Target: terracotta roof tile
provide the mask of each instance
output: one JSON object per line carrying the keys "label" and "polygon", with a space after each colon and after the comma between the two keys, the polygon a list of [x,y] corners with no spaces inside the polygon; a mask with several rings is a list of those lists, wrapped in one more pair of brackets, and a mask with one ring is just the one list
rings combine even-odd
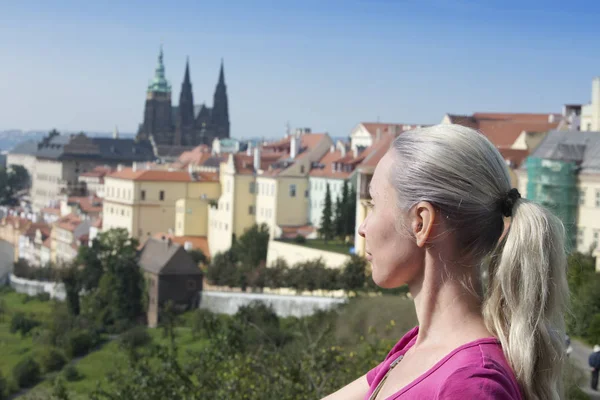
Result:
{"label": "terracotta roof tile", "polygon": [[523,131],[530,132],[546,132],[557,128],[562,117],[558,114],[492,113],[475,113],[471,116],[465,116],[449,115],[450,122],[476,129],[483,133],[492,143],[498,147],[511,147]]}
{"label": "terracotta roof tile", "polygon": [[[352,152],[348,152],[345,156],[342,157],[342,153],[339,149],[332,152],[330,151],[325,154],[318,164],[323,167],[312,167],[309,175],[312,177],[320,177],[336,179],[347,179],[354,172],[354,163],[352,163],[354,156]],[[334,171],[333,166],[334,163],[338,164],[338,169]],[[349,166],[351,170],[343,170]]]}
{"label": "terracotta roof tile", "polygon": [[42,246],[50,249],[51,247],[51,243],[52,239],[50,236],[44,240],[42,244]]}
{"label": "terracotta roof tile", "polygon": [[280,226],[282,233],[282,237],[288,239],[294,238],[299,235],[306,237],[315,231],[315,227],[311,225],[304,225],[302,226]]}
{"label": "terracotta roof tile", "polygon": [[41,209],[41,213],[44,214],[51,214],[60,216],[61,212],[59,208],[46,207]]}
{"label": "terracotta roof tile", "polygon": [[108,177],[113,178],[138,181],[160,181],[183,182],[193,182],[205,180],[210,181],[215,181],[215,173],[200,172],[191,174],[186,171],[173,171],[148,169],[133,171],[133,168],[124,168],[123,170],[112,173]]}
{"label": "terracotta roof tile", "polygon": [[184,246],[186,242],[190,242],[192,245],[192,249],[197,249],[201,250],[206,257],[210,258],[210,252],[207,239],[205,236],[179,236],[171,235],[164,233],[157,233],[152,236],[156,239],[160,239],[165,238],[165,239],[169,238],[175,243]]}
{"label": "terracotta roof tile", "polygon": [[383,134],[387,134],[389,133],[394,134],[398,134],[402,132],[417,128],[418,127],[423,127],[428,125],[416,124],[387,123],[362,122],[361,124],[374,138],[377,134],[378,130]]}
{"label": "terracotta roof tile", "polygon": [[103,204],[103,199],[99,197],[93,196],[73,196],[68,198],[68,204],[77,204],[83,213],[88,214],[98,214],[102,212]]}
{"label": "terracotta roof tile", "polygon": [[514,167],[517,168],[522,164],[529,154],[528,150],[519,149],[501,148],[499,150],[504,159],[514,164]]}
{"label": "terracotta roof tile", "polygon": [[81,218],[74,214],[69,214],[63,217],[62,217],[55,222],[55,225],[60,228],[71,232],[75,230],[82,222]]}
{"label": "terracotta roof tile", "polygon": [[42,235],[43,239],[47,238],[50,234],[51,230],[51,228],[48,224],[44,223],[32,223],[24,233],[24,235],[28,237],[33,240],[35,237],[36,231],[39,229]]}
{"label": "terracotta roof tile", "polygon": [[108,166],[98,166],[93,169],[93,170],[88,172],[82,173],[78,176],[91,177],[103,177],[108,174],[112,173],[115,169]]}

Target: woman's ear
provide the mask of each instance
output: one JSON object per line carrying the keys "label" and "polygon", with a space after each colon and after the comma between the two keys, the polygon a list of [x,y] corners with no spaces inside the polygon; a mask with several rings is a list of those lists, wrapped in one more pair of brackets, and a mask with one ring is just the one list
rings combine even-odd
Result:
{"label": "woman's ear", "polygon": [[416,244],[420,247],[425,246],[430,240],[430,236],[433,229],[436,214],[433,206],[428,202],[420,202],[413,208],[414,212],[413,225],[412,227],[414,236],[416,240]]}

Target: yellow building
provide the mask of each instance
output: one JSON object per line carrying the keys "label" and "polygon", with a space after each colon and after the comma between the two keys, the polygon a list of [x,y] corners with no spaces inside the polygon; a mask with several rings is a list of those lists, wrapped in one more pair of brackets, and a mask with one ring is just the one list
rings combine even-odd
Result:
{"label": "yellow building", "polygon": [[[105,196],[103,208],[103,221],[102,225],[104,231],[114,228],[125,228],[132,237],[143,240],[158,232],[173,232],[177,229],[181,232],[207,233],[207,210],[209,201],[219,198],[220,192],[220,186],[216,174],[203,172],[124,168],[105,177]],[[177,205],[178,200],[185,200],[179,203],[180,215],[176,217]]]}
{"label": "yellow building", "polygon": [[221,163],[220,170],[220,178],[222,193],[218,201],[213,204],[209,210],[209,232],[208,236],[210,253],[214,254],[228,250],[232,245],[234,238],[241,236],[246,230],[256,223],[256,177],[257,171],[268,168],[270,164],[278,160],[283,155],[278,153],[264,153],[258,148],[250,149],[245,153],[230,154],[226,162]]}
{"label": "yellow building", "polygon": [[18,261],[20,257],[19,250],[19,242],[20,238],[29,228],[32,222],[24,218],[14,215],[9,215],[2,218],[0,222],[0,239],[9,243],[13,248],[14,262]]}
{"label": "yellow building", "polygon": [[278,142],[264,146],[261,151],[282,155],[266,169],[258,171],[256,179],[256,223],[260,224],[264,223],[270,228],[271,239],[281,237],[285,231],[289,232],[291,228],[300,229],[309,224],[309,182],[308,177],[313,163],[317,163],[329,150],[333,142],[328,134],[321,134],[302,132],[298,132]]}

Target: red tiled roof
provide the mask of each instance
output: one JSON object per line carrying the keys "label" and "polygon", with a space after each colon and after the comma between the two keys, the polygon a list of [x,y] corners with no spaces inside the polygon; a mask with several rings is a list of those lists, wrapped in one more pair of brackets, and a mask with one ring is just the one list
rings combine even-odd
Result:
{"label": "red tiled roof", "polygon": [[197,249],[201,250],[204,255],[208,258],[210,258],[210,252],[208,244],[207,237],[203,236],[179,236],[171,235],[163,233],[157,233],[152,236],[156,239],[171,239],[175,243],[184,246],[186,242],[190,242],[192,245],[192,249]]}
{"label": "red tiled roof", "polygon": [[339,168],[335,171],[333,169],[333,164],[336,163],[342,167],[345,165],[353,165],[352,160],[354,160],[354,156],[352,152],[348,152],[343,158],[341,150],[328,151],[319,162],[319,164],[323,165],[323,168],[318,167],[312,168],[309,174],[312,177],[320,177],[336,179],[347,179],[352,174],[353,170],[349,171],[340,171]]}
{"label": "red tiled roof", "polygon": [[288,239],[294,238],[299,235],[303,236],[307,236],[315,231],[315,227],[311,225],[305,225],[301,226],[280,226],[282,233],[282,237]]}
{"label": "red tiled roof", "polygon": [[62,217],[55,222],[56,226],[62,229],[73,232],[81,223],[82,221],[77,215],[73,214],[69,214],[63,217]]}
{"label": "red tiled roof", "polygon": [[114,169],[108,166],[98,166],[93,169],[93,170],[88,172],[82,173],[78,176],[91,177],[103,177],[106,175],[111,173]]}
{"label": "red tiled roof", "polygon": [[77,204],[82,211],[87,214],[97,214],[102,212],[103,204],[103,199],[99,197],[93,196],[73,196],[68,198],[68,203],[72,204],[73,203]]}
{"label": "red tiled roof", "polygon": [[202,165],[206,160],[212,156],[210,150],[209,146],[205,145],[200,145],[189,151],[184,152],[177,158],[176,164],[179,164],[183,166],[186,166],[190,164],[195,165]]}
{"label": "red tiled roof", "polygon": [[213,182],[218,181],[218,174],[207,172],[196,172],[192,174],[186,171],[151,170],[141,170],[135,171],[131,168],[124,168],[123,170],[112,173],[108,177],[128,180],[141,181],[159,181],[182,182],[186,182],[209,181]]}
{"label": "red tiled roof", "polygon": [[35,237],[36,231],[39,229],[42,235],[42,239],[44,239],[50,236],[51,228],[48,224],[44,223],[32,223],[25,232],[24,235],[30,238],[30,239],[34,239]]}
{"label": "red tiled roof", "polygon": [[[235,168],[237,173],[243,175],[255,173],[253,163],[255,158],[244,153],[237,153],[233,155]],[[273,163],[278,160],[282,157],[282,153],[261,152],[260,157],[260,169],[266,170]]]}
{"label": "red tiled roof", "polygon": [[28,228],[31,223],[31,221],[27,220],[27,219],[16,216],[10,215],[7,216],[2,219],[3,225],[11,225],[14,229],[18,229],[21,232],[25,232]]}
{"label": "red tiled roof", "polygon": [[60,216],[61,212],[59,208],[56,208],[46,207],[41,209],[41,213],[46,214],[51,214]]}
{"label": "red tiled roof", "polygon": [[364,150],[364,161],[358,167],[365,167],[374,168],[387,152],[389,149],[394,138],[394,135],[390,134],[386,134],[381,137],[381,139],[368,148]]}
{"label": "red tiled roof", "polygon": [[97,218],[93,223],[91,226],[100,229],[102,229],[102,218]]}
{"label": "red tiled roof", "polygon": [[529,154],[529,150],[519,149],[501,148],[499,150],[502,156],[505,160],[514,163],[515,167],[519,167]]}
{"label": "red tiled roof", "polygon": [[[462,125],[478,130],[484,134],[492,143],[498,147],[511,147],[523,131],[530,132],[546,132],[557,128],[562,117],[558,114],[492,113],[475,113],[471,116],[448,115],[451,123]],[[554,118],[554,122],[549,122],[550,118]]]}
{"label": "red tiled roof", "polygon": [[[398,134],[405,131],[409,130],[414,129],[420,126],[423,127],[428,125],[414,124],[386,123],[380,123],[366,122],[362,122],[361,124],[374,138],[377,134],[379,128],[381,135],[390,133],[394,134]],[[391,133],[392,128],[396,130]]]}
{"label": "red tiled roof", "polygon": [[43,241],[42,246],[50,249],[51,248],[51,244],[52,238],[49,236]]}

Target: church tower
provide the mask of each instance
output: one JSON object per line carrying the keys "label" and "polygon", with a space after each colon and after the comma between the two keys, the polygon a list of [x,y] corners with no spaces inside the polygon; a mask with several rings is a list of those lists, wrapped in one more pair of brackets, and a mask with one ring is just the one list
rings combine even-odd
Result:
{"label": "church tower", "polygon": [[172,118],[171,93],[171,86],[165,76],[165,68],[163,62],[163,51],[161,46],[158,58],[158,64],[156,68],[154,77],[148,85],[146,99],[144,114],[144,120],[137,135],[138,139],[148,139],[152,136],[156,144],[161,145],[171,145],[174,141],[173,133],[174,129]]}
{"label": "church tower", "polygon": [[191,146],[196,144],[196,136],[194,126],[195,121],[193,96],[189,68],[189,58],[186,62],[185,72],[180,95],[179,104],[177,110],[176,120],[175,145]]}
{"label": "church tower", "polygon": [[221,60],[221,64],[218,82],[214,94],[212,111],[211,116],[211,124],[214,129],[215,137],[220,138],[230,138],[230,126],[228,110],[228,100],[224,75],[224,69],[223,60]]}

